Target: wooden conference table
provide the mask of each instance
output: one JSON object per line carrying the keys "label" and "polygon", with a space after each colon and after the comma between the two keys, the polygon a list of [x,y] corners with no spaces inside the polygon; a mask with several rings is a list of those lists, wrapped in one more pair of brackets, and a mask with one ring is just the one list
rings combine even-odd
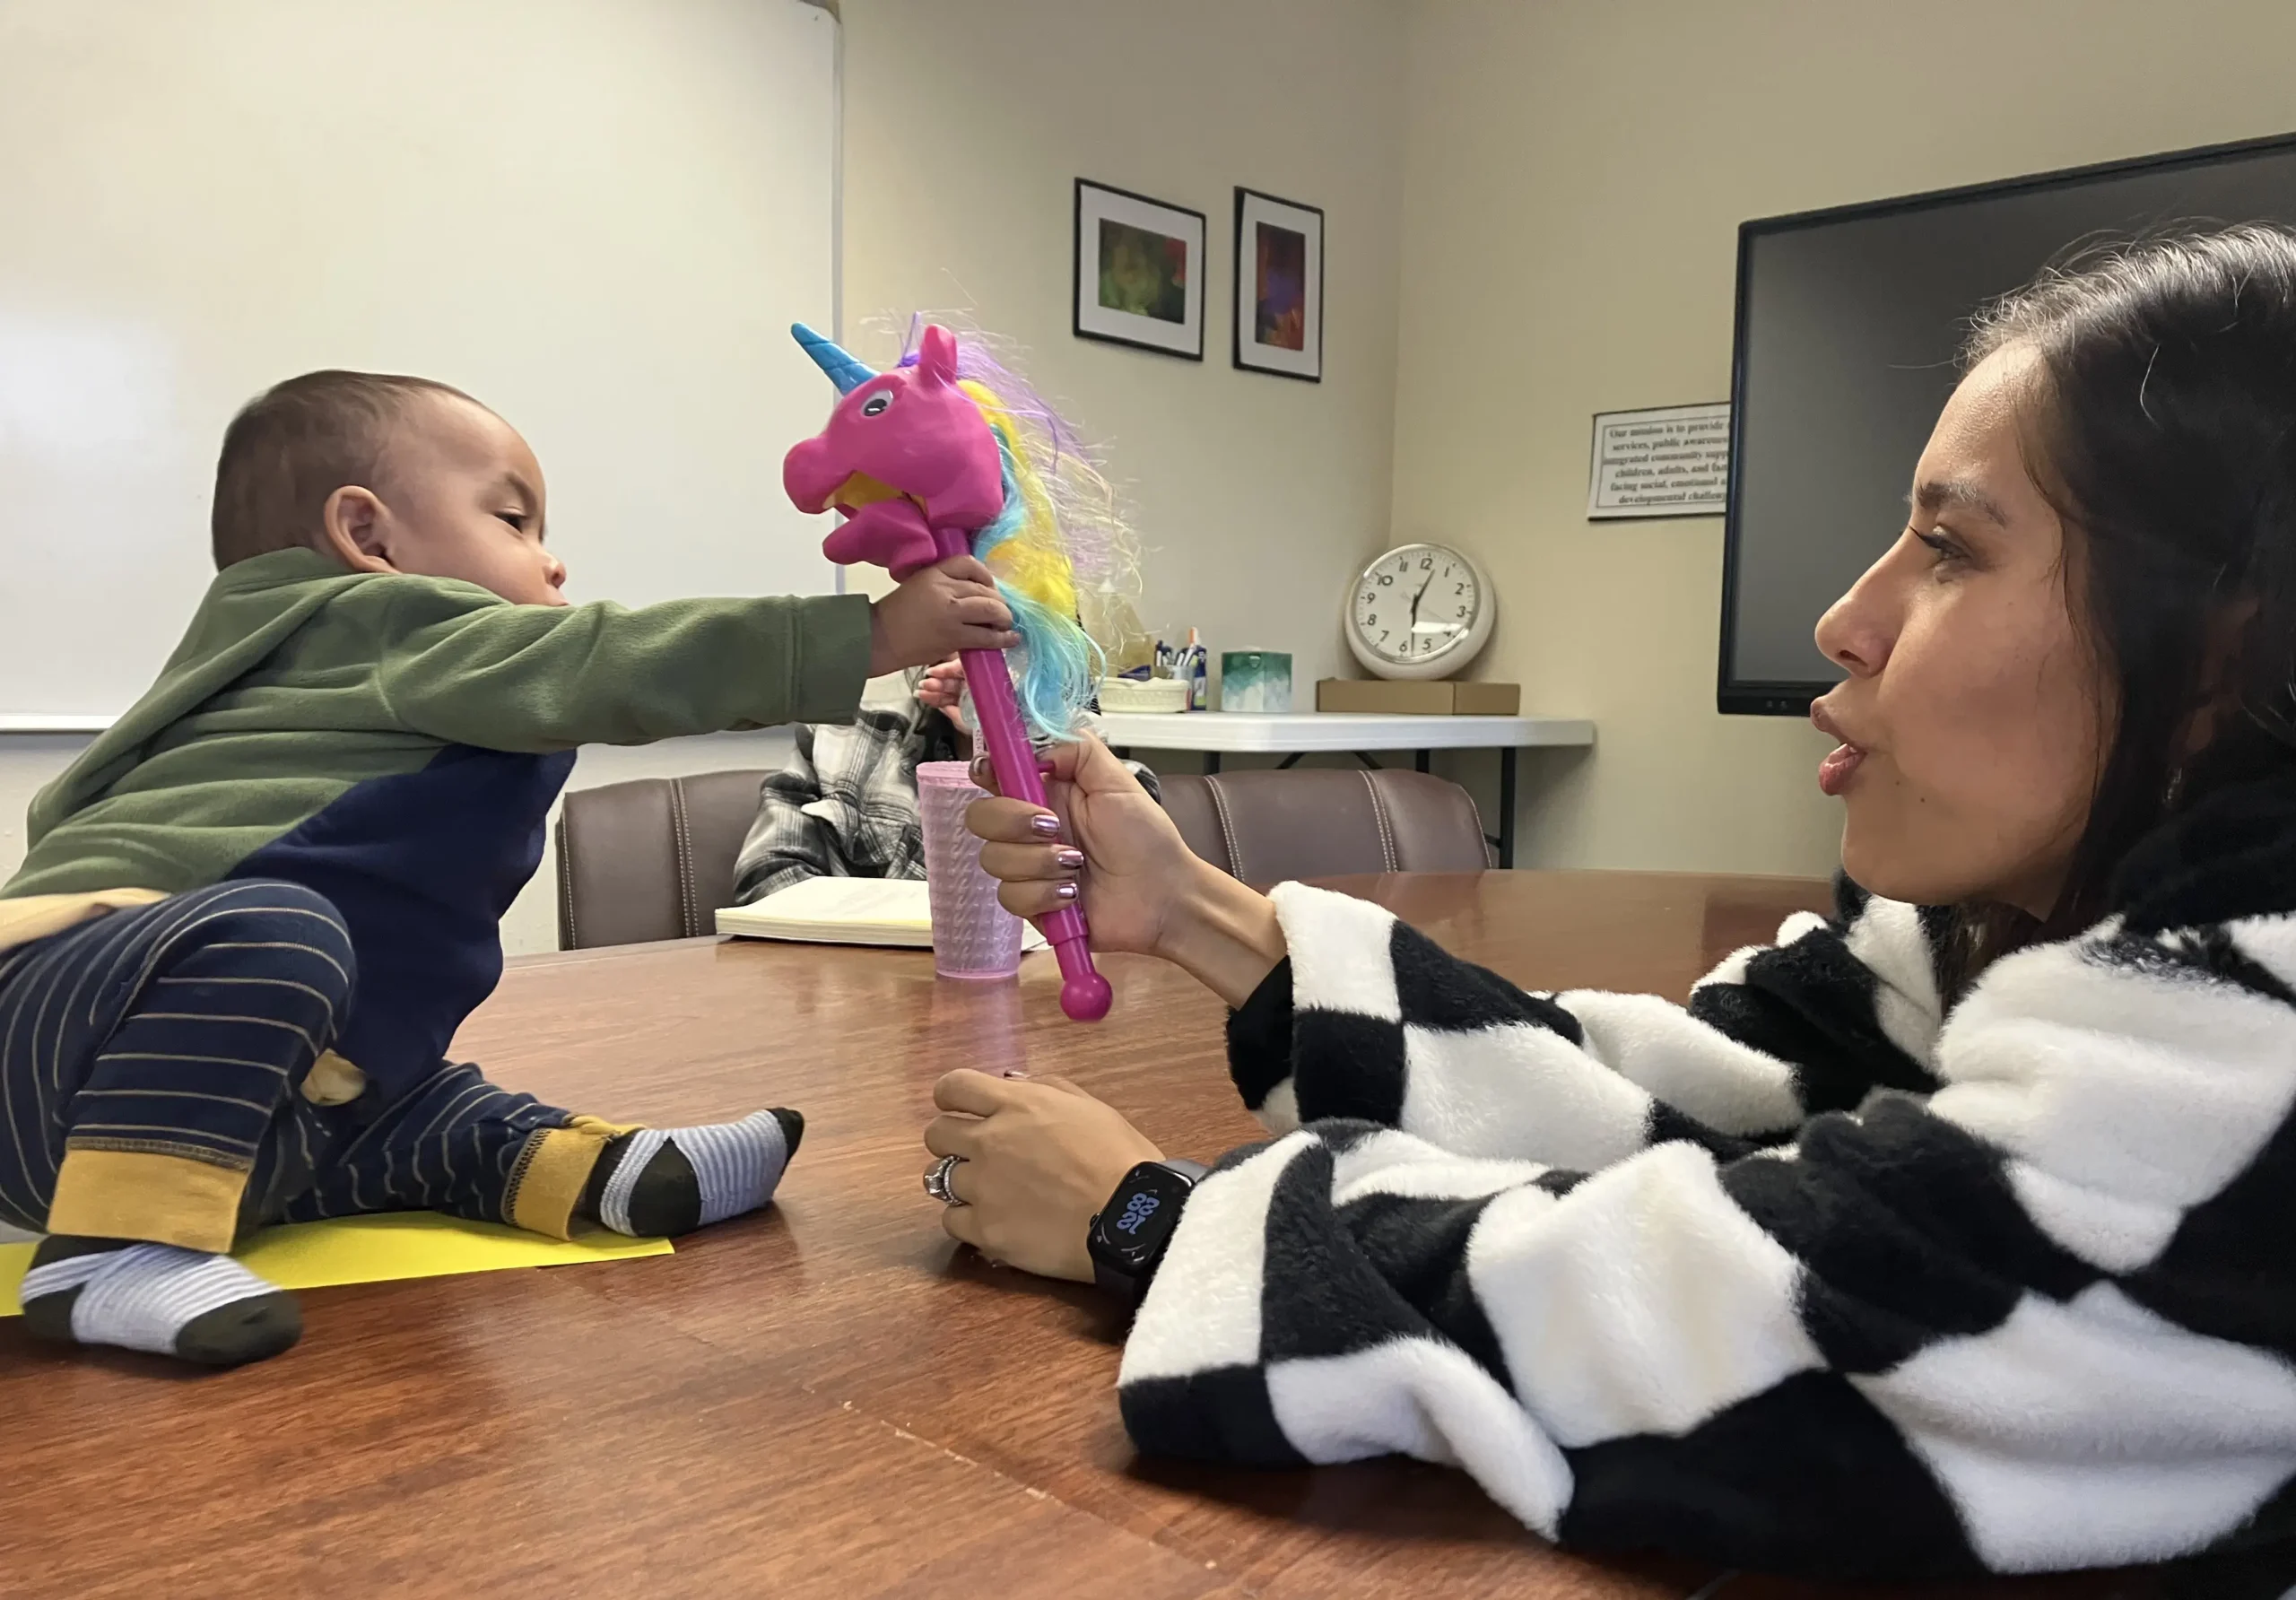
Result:
{"label": "wooden conference table", "polygon": [[[665,1123],[727,1117],[777,1102],[804,1109],[810,1132],[774,1211],[701,1234],[671,1257],[308,1292],[304,1343],[278,1361],[198,1378],[138,1357],[59,1358],[0,1321],[0,1596],[39,1596],[680,1595],[1024,1600],[1315,1600],[1359,1596],[1773,1600],[1830,1594],[2085,1597],[2150,1594],[2141,1581],[2101,1577],[1939,1590],[1825,1590],[1670,1561],[1590,1562],[1540,1544],[1456,1474],[1401,1461],[1274,1474],[1135,1460],[1112,1404],[1119,1328],[1094,1293],[994,1269],[946,1242],[918,1180],[932,1083],[950,1067],[1013,1062],[1070,1076],[1121,1108],[1170,1152],[1210,1157],[1257,1133],[1224,1084],[1218,1005],[1178,973],[1143,961],[1109,961],[1118,1009],[1098,1028],[1061,1020],[1049,960],[1033,958],[1017,987],[935,984],[926,954],[689,942],[520,961],[457,1043],[502,1082],[576,1108]],[[1615,986],[1681,995],[1707,963],[1824,896],[1806,882],[1663,876],[1496,874],[1350,881],[1463,953],[1537,987]]]}

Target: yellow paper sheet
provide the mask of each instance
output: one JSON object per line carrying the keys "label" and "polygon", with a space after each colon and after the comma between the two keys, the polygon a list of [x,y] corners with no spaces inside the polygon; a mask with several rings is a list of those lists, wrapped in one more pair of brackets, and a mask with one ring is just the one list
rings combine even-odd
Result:
{"label": "yellow paper sheet", "polygon": [[[657,1256],[673,1253],[667,1239],[636,1239],[601,1230],[565,1242],[500,1225],[466,1222],[430,1213],[400,1213],[265,1229],[234,1255],[251,1271],[278,1287],[292,1290]],[[0,1245],[0,1317],[19,1315],[17,1291],[35,1246],[25,1243]]]}

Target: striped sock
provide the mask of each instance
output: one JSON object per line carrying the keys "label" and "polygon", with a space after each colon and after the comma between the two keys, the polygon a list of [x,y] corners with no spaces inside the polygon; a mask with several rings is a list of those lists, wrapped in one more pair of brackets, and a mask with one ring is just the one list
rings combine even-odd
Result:
{"label": "striped sock", "polygon": [[18,1291],[28,1332],[52,1341],[121,1347],[218,1367],[234,1366],[275,1355],[292,1345],[300,1335],[300,1309],[292,1297],[262,1280],[227,1257],[152,1243],[55,1236],[41,1241]]}
{"label": "striped sock", "polygon": [[639,1129],[611,1141],[593,1173],[582,1212],[613,1230],[633,1237],[670,1237],[758,1209],[769,1200],[804,1135],[804,1119],[795,1111],[778,1109],[755,1113],[736,1122],[674,1129]]}

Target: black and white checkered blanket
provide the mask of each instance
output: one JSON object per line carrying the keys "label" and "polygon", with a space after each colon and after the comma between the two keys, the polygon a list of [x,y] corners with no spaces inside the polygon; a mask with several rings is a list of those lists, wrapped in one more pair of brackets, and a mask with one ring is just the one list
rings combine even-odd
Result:
{"label": "black and white checkered blanket", "polygon": [[1461,1466],[1530,1528],[1571,1544],[1670,1550],[1761,1569],[1911,1577],[2144,1562],[2288,1537],[2296,1520],[2296,1256],[2283,1233],[2296,1190],[2296,803],[2236,794],[2144,848],[2116,916],[2080,937],[2007,956],[1949,1005],[1938,988],[1944,917],[1844,888],[1837,917],[1789,920],[1774,946],[1732,955],[1680,1007],[1647,996],[1526,993],[1451,956],[1374,905],[1295,884],[1275,893],[1292,957],[1231,1022],[1232,1073],[1274,1140],[1231,1154],[1192,1197],[1125,1352],[1119,1395],[1128,1428],[1148,1451],[1271,1465],[1401,1454]]}

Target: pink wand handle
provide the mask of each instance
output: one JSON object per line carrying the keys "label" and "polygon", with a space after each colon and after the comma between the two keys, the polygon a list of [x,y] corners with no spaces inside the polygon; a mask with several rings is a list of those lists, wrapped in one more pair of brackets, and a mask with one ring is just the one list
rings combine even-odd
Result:
{"label": "pink wand handle", "polygon": [[[1032,744],[1028,738],[1002,651],[968,649],[960,654],[1001,793],[1044,807],[1046,797]],[[1098,1021],[1106,1015],[1113,1000],[1110,984],[1095,969],[1089,946],[1087,924],[1081,909],[1072,903],[1037,919],[1040,929],[1053,947],[1064,977],[1061,1002],[1065,1014],[1076,1021]]]}
{"label": "pink wand handle", "polygon": [[[965,650],[960,655],[1001,794],[1045,807],[1046,796],[1034,750],[1022,717],[1004,653],[991,650]],[[1090,949],[1088,925],[1081,909],[1071,903],[1036,920],[1053,948],[1064,978],[1060,1004],[1065,1015],[1079,1022],[1100,1021],[1112,1004],[1112,986],[1095,968]],[[961,529],[935,529],[935,539],[944,556],[969,553],[970,539]]]}

